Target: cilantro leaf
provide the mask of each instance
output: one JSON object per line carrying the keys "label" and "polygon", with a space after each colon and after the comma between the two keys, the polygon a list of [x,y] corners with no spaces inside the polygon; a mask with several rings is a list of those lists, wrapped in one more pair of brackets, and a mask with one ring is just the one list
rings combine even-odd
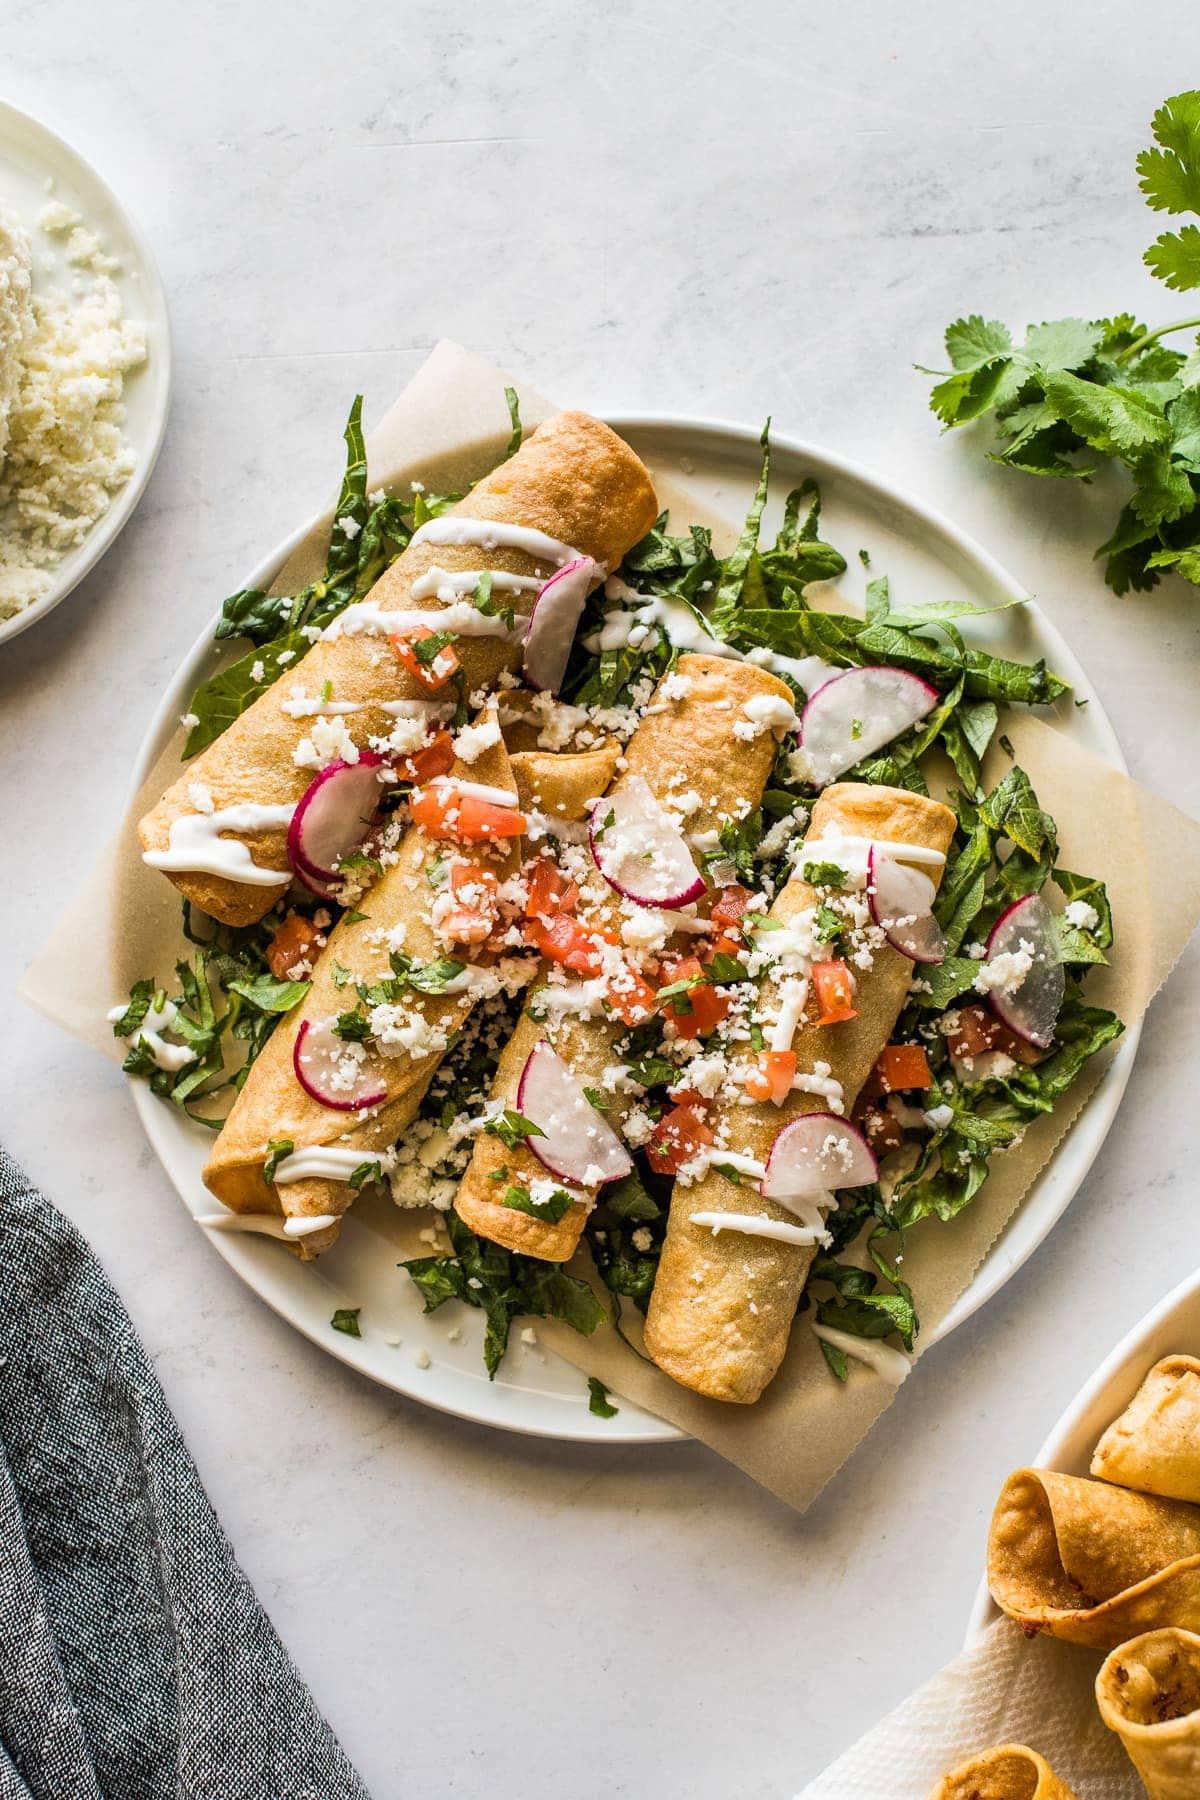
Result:
{"label": "cilantro leaf", "polygon": [[362,1335],[359,1323],[361,1307],[356,1307],[351,1309],[341,1308],[334,1311],[330,1322],[332,1327],[343,1334],[360,1339]]}
{"label": "cilantro leaf", "polygon": [[611,1418],[618,1415],[619,1408],[610,1403],[606,1386],[595,1377],[588,1377],[589,1401],[589,1413],[602,1418]]}

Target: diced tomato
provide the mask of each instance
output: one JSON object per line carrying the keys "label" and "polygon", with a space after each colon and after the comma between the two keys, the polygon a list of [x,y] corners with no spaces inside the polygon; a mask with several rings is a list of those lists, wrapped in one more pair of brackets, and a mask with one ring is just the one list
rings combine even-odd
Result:
{"label": "diced tomato", "polygon": [[420,626],[405,634],[389,634],[389,640],[398,659],[420,684],[432,691],[440,689],[459,669],[459,657],[451,644],[444,645],[430,663],[423,663],[418,657],[414,647],[416,643],[429,639],[435,633],[428,627]]}
{"label": "diced tomato", "polygon": [[946,1033],[947,1042],[951,1055],[956,1058],[970,1058],[995,1048],[1001,1031],[1000,1021],[985,1006],[973,1005],[958,1009],[954,1031]]}
{"label": "diced tomato", "polygon": [[722,929],[738,926],[746,911],[749,901],[753,896],[751,890],[739,884],[734,883],[722,889],[711,909],[709,916],[714,924]]}
{"label": "diced tomato", "polygon": [[484,943],[497,923],[499,886],[496,876],[490,871],[470,862],[462,861],[453,863],[450,873],[450,892],[459,903],[437,926],[438,935],[454,942],[470,944]]}
{"label": "diced tomato", "polygon": [[696,1155],[701,1148],[714,1142],[714,1135],[694,1105],[677,1105],[658,1122],[647,1145],[647,1156],[652,1169],[661,1174],[673,1174]]}
{"label": "diced tomato", "polygon": [[854,1004],[854,988],[853,979],[846,964],[842,959],[835,958],[813,965],[812,978],[818,1005],[818,1024],[828,1025],[849,1020],[857,1016]]}
{"label": "diced tomato", "polygon": [[791,1091],[797,1068],[796,1054],[792,1051],[764,1051],[759,1053],[757,1067],[747,1077],[745,1083],[746,1092],[757,1101],[769,1101],[779,1106]]}
{"label": "diced tomato", "polygon": [[524,929],[525,939],[546,959],[584,975],[596,975],[601,967],[601,957],[593,934],[568,914],[561,913],[548,920],[537,918],[527,920]]}
{"label": "diced tomato", "polygon": [[414,789],[410,801],[413,820],[430,836],[470,842],[488,842],[520,836],[526,826],[525,815],[516,809],[480,799],[477,795],[462,793],[454,782],[442,778],[421,789]]}
{"label": "diced tomato", "polygon": [[628,965],[621,974],[610,979],[607,996],[612,1012],[628,1026],[632,1027],[642,1024],[652,1017],[656,1010],[655,988],[636,970]]}
{"label": "diced tomato", "polygon": [[905,1139],[904,1128],[896,1117],[885,1108],[868,1104],[855,1109],[854,1122],[859,1126],[876,1156],[883,1156],[904,1146]]}
{"label": "diced tomato", "polygon": [[578,906],[579,889],[549,857],[538,856],[528,869],[528,894],[525,907],[526,918],[551,919],[560,914],[573,914]]}
{"label": "diced tomato", "polygon": [[927,1090],[933,1083],[926,1052],[920,1045],[889,1045],[883,1050],[863,1090],[868,1097],[910,1090]]}
{"label": "diced tomato", "polygon": [[664,1015],[674,1021],[677,1035],[686,1039],[707,1036],[729,1013],[732,997],[703,979],[703,969],[697,956],[684,956],[664,959],[661,971],[663,987],[690,979],[693,983],[686,993],[670,997],[663,1005]]}
{"label": "diced tomato", "polygon": [[453,740],[449,732],[442,729],[429,742],[401,760],[397,765],[397,774],[400,779],[415,783],[424,783],[448,772],[455,760]]}
{"label": "diced tomato", "polygon": [[706,964],[717,954],[729,955],[741,959],[746,953],[746,948],[740,938],[734,938],[723,933],[711,941],[703,953],[703,959]]}
{"label": "diced tomato", "polygon": [[326,942],[326,936],[311,919],[298,912],[291,912],[284,919],[275,932],[265,954],[269,967],[278,980],[301,979],[309,973],[317,955]]}

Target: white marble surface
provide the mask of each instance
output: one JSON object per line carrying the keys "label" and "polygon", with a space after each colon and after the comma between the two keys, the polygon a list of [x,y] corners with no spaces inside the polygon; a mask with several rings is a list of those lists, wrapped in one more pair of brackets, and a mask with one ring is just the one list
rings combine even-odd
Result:
{"label": "white marble surface", "polygon": [[[1200,809],[1196,716],[1200,604],[1191,588],[1117,602],[1088,562],[1111,503],[1101,492],[1024,481],[986,466],[969,440],[940,441],[912,361],[938,362],[940,327],[974,307],[1010,320],[1140,307],[1161,321],[1180,309],[1139,268],[1152,231],[1131,167],[1153,106],[1178,85],[1191,0],[1061,5],[1009,0],[994,5],[632,3],[325,7],[303,0],[149,8],[126,0],[11,0],[0,19],[5,96],[74,139],[124,197],[156,246],[174,312],[177,387],[165,450],[142,507],[115,551],[63,609],[0,653],[0,814],[5,826],[0,990],[6,995],[116,815],[132,756],[162,683],[219,598],[330,487],[347,396],[360,387],[375,415],[441,333],[456,337],[573,405],[775,419],[897,477],[965,523],[1039,594],[1085,658],[1139,776],[1191,810]],[[1194,1182],[1194,1073],[1200,1054],[1200,968],[1193,954],[1153,1012],[1117,1127],[1065,1222],[999,1299],[934,1355],[808,1518],[798,1520],[696,1446],[597,1452],[516,1440],[431,1414],[351,1377],[252,1301],[191,1227],[141,1139],[120,1075],[15,1006],[4,1006],[0,1132],[97,1246],[138,1323],[243,1563],[377,1800],[403,1795],[785,1797],[959,1645],[994,1492],[1117,1336],[1200,1257]]]}

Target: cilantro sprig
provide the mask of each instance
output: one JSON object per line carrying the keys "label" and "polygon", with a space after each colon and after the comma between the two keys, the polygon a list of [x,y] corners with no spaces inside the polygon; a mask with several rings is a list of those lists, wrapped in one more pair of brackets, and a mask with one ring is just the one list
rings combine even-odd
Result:
{"label": "cilantro sprig", "polygon": [[[1200,327],[1200,314],[1149,329],[1129,312],[1101,319],[1066,318],[1030,326],[1019,343],[1003,323],[974,314],[952,323],[944,338],[950,369],[941,373],[931,395],[931,407],[947,429],[990,416],[999,441],[988,459],[1030,475],[1089,481],[1105,461],[1125,467],[1130,492],[1112,529],[1095,554],[1104,559],[1105,579],[1117,594],[1152,589],[1170,569],[1200,586],[1200,349],[1178,350],[1161,341],[1173,334]],[[1137,156],[1138,184],[1152,209],[1172,215],[1200,214],[1200,89],[1164,101],[1151,122],[1155,145]],[[1191,223],[1161,233],[1143,255],[1146,266],[1174,292],[1200,288],[1200,228]]]}

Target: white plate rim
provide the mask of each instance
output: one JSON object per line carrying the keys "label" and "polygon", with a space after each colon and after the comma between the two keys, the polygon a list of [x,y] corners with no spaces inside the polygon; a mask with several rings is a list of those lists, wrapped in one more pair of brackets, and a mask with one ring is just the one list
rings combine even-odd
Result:
{"label": "white plate rim", "polygon": [[[1098,1406],[1101,1397],[1118,1385],[1135,1364],[1139,1365],[1137,1379],[1121,1400],[1112,1402],[1110,1420],[1117,1418],[1153,1362],[1169,1351],[1160,1346],[1152,1352],[1150,1348],[1179,1314],[1196,1307],[1200,1297],[1200,1268],[1186,1277],[1135,1323],[1124,1335],[1086,1381],[1060,1415],[1029,1466],[1056,1470],[1065,1454],[1066,1447],[1087,1415]],[[985,1573],[975,1596],[963,1649],[970,1649],[991,1624],[1002,1616],[989,1592]]]}
{"label": "white plate rim", "polygon": [[112,188],[74,144],[32,115],[0,99],[0,119],[22,128],[33,140],[48,140],[58,155],[81,171],[81,182],[99,191],[121,225],[137,260],[142,278],[150,351],[145,367],[132,377],[150,381],[153,410],[149,437],[138,448],[138,464],[105,514],[60,567],[60,574],[46,594],[10,619],[0,621],[0,645],[11,640],[48,615],[73,592],[109,550],[134,513],[152,475],[163,444],[171,397],[172,342],[170,320],[164,287],[149,241]]}
{"label": "white plate rim", "polygon": [[[1050,1232],[1082,1184],[1110,1128],[1128,1080],[1141,1031],[1140,1020],[1129,1028],[1098,1089],[1015,1217],[1025,1213],[1034,1195],[1051,1196],[1037,1233],[1005,1250],[1004,1233],[997,1239],[955,1307],[925,1339],[923,1353],[948,1336],[1009,1280]],[[319,1348],[386,1387],[458,1418],[557,1441],[620,1444],[687,1441],[687,1434],[671,1424],[642,1415],[653,1428],[606,1425],[602,1435],[587,1424],[580,1430],[486,1417],[444,1395],[432,1395],[408,1378],[402,1366],[370,1367],[357,1339],[326,1331],[281,1305],[242,1250],[246,1242],[235,1234],[208,1233],[212,1245],[250,1290]],[[1027,598],[1028,591],[998,561],[944,515],[856,461],[803,439],[772,429],[772,446],[811,465],[820,482],[826,473],[863,488],[878,503],[902,511],[945,542],[1005,596]],[[214,613],[179,665],[150,722],[135,759],[129,794],[134,794],[175,728],[194,684],[194,670],[211,648],[218,614]],[[695,415],[628,412],[605,408],[602,415],[621,436],[661,432],[710,438],[757,452],[759,430],[732,421]],[[1104,742],[1103,755],[1124,772],[1127,767],[1116,733],[1080,662],[1035,600],[1029,601],[1041,636],[1051,648],[1058,673],[1088,690],[1090,722]],[[130,1079],[134,1105],[156,1155],[188,1211],[195,1212],[185,1190],[159,1150],[158,1131],[164,1108],[143,1083]],[[244,586],[268,587],[276,573],[313,527],[311,519],[278,544],[247,577]],[[1090,1130],[1079,1136],[1084,1119]]]}

